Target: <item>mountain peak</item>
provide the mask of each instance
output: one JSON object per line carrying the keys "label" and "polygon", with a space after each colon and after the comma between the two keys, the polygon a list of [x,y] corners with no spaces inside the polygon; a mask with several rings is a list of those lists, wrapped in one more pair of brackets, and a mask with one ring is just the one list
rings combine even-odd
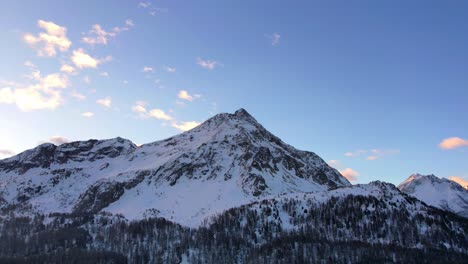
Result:
{"label": "mountain peak", "polygon": [[238,109],[237,111],[235,111],[234,115],[240,117],[253,117],[243,108]]}
{"label": "mountain peak", "polygon": [[432,174],[430,175],[412,174],[409,178],[397,186],[401,191],[411,195],[433,206],[459,214],[466,217],[468,216],[468,200],[465,199],[468,197],[468,190],[464,189],[462,186],[455,182],[445,178],[440,178]]}

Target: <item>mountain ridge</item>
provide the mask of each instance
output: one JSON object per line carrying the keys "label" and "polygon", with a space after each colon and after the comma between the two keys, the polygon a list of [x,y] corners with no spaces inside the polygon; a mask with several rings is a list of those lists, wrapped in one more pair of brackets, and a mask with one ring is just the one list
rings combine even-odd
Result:
{"label": "mountain ridge", "polygon": [[132,219],[154,216],[165,217],[174,221],[191,225],[198,225],[203,218],[215,212],[265,197],[286,192],[300,192],[332,189],[351,185],[341,174],[313,152],[297,150],[269,132],[243,108],[232,114],[224,113],[216,115],[191,130],[163,140],[137,146],[129,140],[118,137],[113,139],[80,141],[65,143],[58,146],[46,143],[0,162],[0,175],[3,187],[0,196],[7,204],[26,203],[43,212],[106,211],[123,214]]}

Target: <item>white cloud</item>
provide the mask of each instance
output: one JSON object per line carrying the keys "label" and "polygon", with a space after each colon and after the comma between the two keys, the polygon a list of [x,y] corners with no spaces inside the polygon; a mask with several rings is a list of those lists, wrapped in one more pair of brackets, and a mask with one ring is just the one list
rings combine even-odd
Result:
{"label": "white cloud", "polygon": [[81,69],[84,68],[97,68],[97,66],[101,63],[98,59],[94,58],[88,54],[82,49],[81,48],[73,51],[73,54],[71,58],[72,61],[75,65],[76,66]]}
{"label": "white cloud", "polygon": [[210,70],[216,69],[214,68],[220,64],[216,61],[208,60],[204,60],[200,58],[197,59],[197,64],[202,67]]}
{"label": "white cloud", "polygon": [[65,64],[61,66],[60,71],[65,72],[63,73],[74,74],[76,73],[76,69],[72,66]]}
{"label": "white cloud", "polygon": [[144,66],[142,70],[144,72],[152,72],[155,70],[153,68],[148,66]]}
{"label": "white cloud", "polygon": [[50,21],[38,20],[38,27],[39,27],[45,30],[45,32],[42,32],[35,36],[29,33],[27,33],[23,36],[23,40],[33,48],[37,50],[37,54],[40,56],[47,56],[51,57],[56,55],[58,50],[64,52],[68,50],[72,43],[66,36],[66,28],[58,25]]}
{"label": "white cloud", "polygon": [[192,101],[196,98],[202,97],[199,94],[191,95],[185,90],[180,90],[178,94],[178,98],[183,100]]}
{"label": "white cloud", "polygon": [[353,182],[357,180],[357,176],[361,175],[356,171],[350,168],[346,168],[343,170],[339,170],[339,171],[344,177],[350,181],[354,181]]}
{"label": "white cloud", "polygon": [[56,145],[59,145],[70,142],[67,138],[60,136],[53,136],[49,138],[49,142],[50,142]]}
{"label": "white cloud", "polygon": [[453,176],[449,177],[449,179],[461,185],[463,188],[468,189],[468,180],[465,179],[461,177],[457,176]]}
{"label": "white cloud", "polygon": [[15,152],[12,151],[7,149],[0,149],[0,159],[4,159],[12,156],[15,155]]}
{"label": "white cloud", "polygon": [[172,121],[171,126],[182,131],[186,131],[192,129],[197,126],[201,124],[200,123],[195,121],[189,121],[187,122],[173,122]]}
{"label": "white cloud", "polygon": [[121,32],[129,30],[129,28],[134,26],[133,20],[127,19],[124,26],[122,27],[115,27],[110,31],[105,31],[102,27],[101,25],[97,24],[93,25],[91,30],[89,31],[88,35],[82,38],[82,41],[87,44],[94,45],[100,44],[103,45],[107,45],[109,38],[115,37],[115,36]]}
{"label": "white cloud", "polygon": [[149,111],[148,115],[151,117],[153,117],[160,120],[166,120],[168,121],[173,119],[170,115],[166,114],[163,110],[159,109],[153,109]]}
{"label": "white cloud", "polygon": [[100,75],[104,77],[109,77],[109,76],[108,72],[101,72]]}
{"label": "white cloud", "polygon": [[99,104],[108,108],[110,108],[112,103],[112,101],[110,97],[105,97],[107,98],[103,98],[96,101]]}
{"label": "white cloud", "polygon": [[81,114],[83,117],[89,118],[94,116],[94,113],[90,112],[85,112]]}
{"label": "white cloud", "polygon": [[468,146],[468,139],[465,139],[457,137],[450,137],[452,138],[447,138],[442,141],[439,145],[440,148],[443,149],[447,150],[452,149]]}
{"label": "white cloud", "polygon": [[133,107],[132,106],[132,111],[138,113],[143,114],[147,113],[147,111],[145,107],[147,103],[143,101],[137,101]]}
{"label": "white cloud", "polygon": [[86,96],[78,92],[74,91],[71,94],[71,96],[80,101],[82,101],[86,99]]}
{"label": "white cloud", "polygon": [[277,33],[273,33],[272,35],[267,35],[267,36],[271,41],[271,45],[275,46],[279,45],[281,37],[281,35]]}
{"label": "white cloud", "polygon": [[0,103],[11,104],[15,104],[21,111],[29,111],[47,109],[52,110],[58,107],[62,102],[61,90],[69,86],[69,81],[67,76],[59,73],[50,74],[43,77],[40,72],[36,70],[32,73],[30,78],[35,82],[33,84],[21,85],[13,89],[9,87],[0,88]]}
{"label": "white cloud", "polygon": [[165,70],[170,73],[175,73],[176,72],[176,68],[175,67],[171,67],[167,66],[166,65]]}

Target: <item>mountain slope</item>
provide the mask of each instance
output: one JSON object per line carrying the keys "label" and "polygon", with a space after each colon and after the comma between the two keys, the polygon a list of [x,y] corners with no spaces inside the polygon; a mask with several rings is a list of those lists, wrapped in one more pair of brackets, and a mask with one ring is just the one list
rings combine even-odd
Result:
{"label": "mountain slope", "polygon": [[266,130],[243,108],[232,114],[218,114],[194,129],[168,139],[138,146],[125,139],[95,140],[67,143],[59,146],[44,144],[0,162],[0,207],[22,206],[36,212],[93,212],[105,211],[124,214],[128,219],[139,219],[152,216],[164,217],[185,225],[198,226],[205,217],[220,211],[259,199],[283,193],[321,191],[351,185],[337,170],[330,167],[315,153],[298,150],[286,144]]}
{"label": "mountain slope", "polygon": [[401,183],[398,187],[400,190],[421,200],[430,205],[453,212],[468,218],[468,190],[465,189],[457,183],[444,178],[439,178],[433,175],[427,175],[413,174],[408,179]]}
{"label": "mountain slope", "polygon": [[[156,218],[131,221],[119,216],[101,213],[91,215],[84,213],[80,214],[24,217],[20,219],[7,219],[0,227],[1,238],[0,243],[0,263],[3,257],[40,258],[49,264],[54,256],[70,252],[81,255],[123,259],[131,263],[466,263],[468,248],[468,219],[434,208],[398,190],[394,185],[380,182],[339,188],[334,190],[280,195],[227,210],[210,218],[206,224],[198,228],[186,228],[161,218]],[[68,256],[67,261],[79,257]]]}

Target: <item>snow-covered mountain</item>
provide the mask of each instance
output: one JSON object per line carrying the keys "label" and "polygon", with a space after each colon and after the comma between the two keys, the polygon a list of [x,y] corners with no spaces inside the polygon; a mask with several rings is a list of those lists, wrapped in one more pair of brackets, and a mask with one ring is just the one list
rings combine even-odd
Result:
{"label": "snow-covered mountain", "polygon": [[57,146],[46,143],[0,162],[0,208],[20,206],[25,210],[44,213],[57,212],[95,212],[104,211],[122,214],[129,219],[138,219],[154,216],[162,217],[188,226],[197,226],[208,216],[226,209],[284,193],[323,191],[351,185],[344,177],[314,153],[298,150],[286,144],[265,129],[243,108],[232,114],[218,114],[194,129],[168,139],[138,146],[126,139],[92,140],[68,143]]}
{"label": "snow-covered mountain", "polygon": [[366,184],[343,187],[328,191],[318,191],[307,193],[292,193],[282,194],[229,209],[213,216],[200,228],[187,228],[161,218],[153,218],[136,221],[130,221],[121,216],[102,212],[95,214],[84,213],[43,215],[33,214],[27,217],[0,219],[0,263],[61,263],[65,260],[82,260],[76,263],[259,263],[466,263],[468,248],[468,219],[440,210],[398,190],[394,185],[377,181]]}
{"label": "snow-covered mountain", "polygon": [[439,178],[433,175],[427,175],[413,174],[408,179],[401,183],[398,187],[400,190],[421,200],[430,205],[453,212],[468,218],[468,190],[464,188],[456,182],[443,178]]}

